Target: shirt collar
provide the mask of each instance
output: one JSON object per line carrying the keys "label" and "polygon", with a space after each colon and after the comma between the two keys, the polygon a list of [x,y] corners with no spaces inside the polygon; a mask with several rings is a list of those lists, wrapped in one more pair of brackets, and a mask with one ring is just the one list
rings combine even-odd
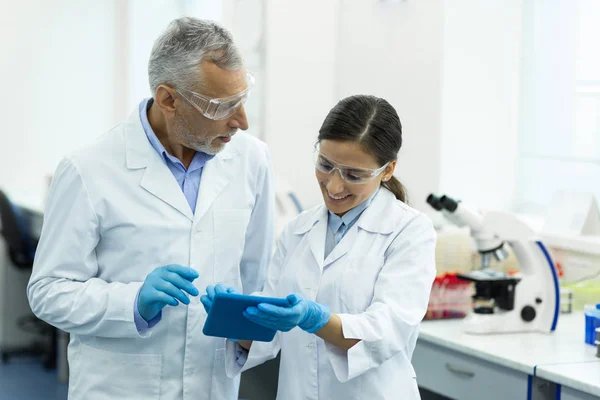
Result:
{"label": "shirt collar", "polygon": [[340,217],[330,211],[328,213],[328,224],[331,229],[334,233],[338,231],[342,223],[348,226],[354,223],[360,216],[365,209],[367,209],[378,192],[379,187],[369,198],[353,208]]}

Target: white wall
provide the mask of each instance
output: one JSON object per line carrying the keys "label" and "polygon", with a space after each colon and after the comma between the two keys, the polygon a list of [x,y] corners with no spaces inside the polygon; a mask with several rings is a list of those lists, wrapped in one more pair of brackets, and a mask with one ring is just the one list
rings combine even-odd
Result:
{"label": "white wall", "polygon": [[404,144],[399,156],[397,175],[407,187],[413,206],[430,212],[424,200],[429,192],[444,192],[485,208],[511,208],[514,203],[518,141],[520,65],[522,34],[523,0],[495,1],[464,0],[453,1],[419,1],[339,0],[328,2],[299,3],[284,1],[268,1],[266,141],[273,149],[277,173],[289,181],[308,207],[321,201],[313,176],[309,148],[326,113],[337,100],[352,94],[367,93],[386,98],[396,107],[404,127]]}
{"label": "white wall", "polygon": [[223,5],[220,0],[152,0],[152,7],[140,0],[122,0],[83,2],[75,0],[27,0],[23,1],[2,1],[0,17],[0,69],[6,95],[0,99],[3,127],[0,137],[0,185],[19,201],[35,207],[41,206],[47,185],[46,177],[52,174],[57,164],[63,156],[91,142],[97,137],[128,116],[141,99],[150,95],[147,72],[148,57],[154,40],[173,18],[186,14],[219,20],[222,15]]}
{"label": "white wall", "polygon": [[[258,65],[264,62],[262,121],[252,130],[271,146],[276,173],[288,181],[307,208],[322,201],[312,168],[312,146],[324,117],[337,100],[351,94],[368,93],[387,98],[397,109],[404,127],[404,144],[400,154],[397,175],[408,188],[413,206],[429,211],[423,200],[429,192],[443,191],[485,207],[506,206],[513,197],[518,113],[518,87],[521,34],[522,0],[480,2],[476,0],[445,1],[313,0],[264,0],[265,9],[251,19],[264,18],[264,59],[249,60]],[[5,5],[0,26],[2,58],[1,68],[9,95],[2,98],[4,128],[0,138],[0,185],[19,188],[40,187],[63,155],[89,142],[131,112],[140,99],[148,95],[147,60],[154,39],[170,20],[184,13],[222,20],[235,34],[248,11],[233,1],[153,0],[153,8],[139,0],[84,3],[73,0],[33,0]],[[261,42],[258,32],[254,37],[239,37],[246,48]],[[15,164],[21,165],[19,174],[13,173]]]}
{"label": "white wall", "polygon": [[265,70],[266,81],[265,94],[265,133],[264,138],[271,148],[276,174],[284,178],[296,191],[304,206],[308,207],[318,203],[322,199],[314,175],[314,168],[312,162],[312,149],[321,124],[329,109],[333,106],[335,98],[333,91],[335,79],[336,23],[337,1],[307,0],[301,2],[289,0],[267,0],[266,17],[266,47]]}
{"label": "white wall", "polygon": [[0,186],[12,188],[12,192],[24,192],[35,189],[36,193],[41,193],[45,183],[44,175],[51,174],[62,157],[67,153],[95,138],[115,122],[111,100],[114,96],[114,84],[113,68],[115,43],[114,32],[114,3],[106,1],[98,2],[83,2],[76,0],[31,0],[7,2],[2,7],[0,26],[0,74],[3,78],[3,95],[0,101],[3,125],[0,134]]}
{"label": "white wall", "polygon": [[[264,39],[266,30],[265,21],[267,0],[220,0],[222,4],[220,22],[232,32],[236,45],[244,57],[245,67],[255,76],[255,85],[245,105],[249,127],[248,132],[264,140],[264,93],[266,78],[264,68],[265,56]],[[204,11],[198,14],[203,16],[207,13]],[[206,2],[211,1],[215,4],[215,0],[203,0]]]}
{"label": "white wall", "polygon": [[407,188],[411,205],[426,211],[425,200],[427,194],[438,189],[440,174],[440,133],[443,3],[439,1],[382,2],[377,0],[343,0],[339,23],[338,48],[335,99],[338,100],[349,95],[362,93],[375,95],[386,99],[396,108],[403,126],[403,145],[399,155],[396,175]]}
{"label": "white wall", "polygon": [[515,196],[516,166],[518,142],[520,65],[522,34],[523,0],[446,0],[444,4],[443,32],[444,44],[442,90],[441,161],[441,191],[483,208],[512,208]]}
{"label": "white wall", "polygon": [[173,19],[180,17],[185,10],[180,1],[168,0],[153,0],[150,8],[147,1],[137,0],[128,0],[129,6],[128,12],[129,14],[127,31],[129,47],[127,69],[127,109],[122,111],[120,118],[122,119],[132,112],[142,99],[150,97],[151,93],[148,76],[148,61],[154,41]]}
{"label": "white wall", "polygon": [[297,193],[306,208],[322,202],[312,163],[312,148],[321,124],[328,112],[339,99],[352,94],[367,93],[384,97],[397,108],[404,128],[404,143],[399,157],[398,176],[408,188],[413,203],[422,209],[426,193],[437,188],[439,179],[440,88],[442,28],[442,3],[438,1],[418,1],[384,4],[376,0],[348,1],[323,1],[315,0],[300,2],[270,0],[267,9],[266,73],[267,77],[265,124],[266,128],[266,140],[273,152],[276,173],[287,180]]}

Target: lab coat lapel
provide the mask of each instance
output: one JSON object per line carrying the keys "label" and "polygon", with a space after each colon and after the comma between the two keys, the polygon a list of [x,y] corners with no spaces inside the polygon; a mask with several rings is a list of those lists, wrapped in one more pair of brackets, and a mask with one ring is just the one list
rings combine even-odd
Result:
{"label": "lab coat lapel", "polygon": [[139,112],[137,107],[124,124],[123,129],[124,133],[127,168],[132,170],[146,168],[140,181],[140,186],[150,193],[177,210],[189,219],[193,221],[193,216],[192,211],[184,195],[175,178],[160,155],[156,152],[150,143],[143,129],[139,116]]}
{"label": "lab coat lapel", "polygon": [[324,258],[325,243],[327,224],[327,220],[325,217],[325,220],[321,219],[318,221],[308,233],[308,240],[310,247],[312,253],[321,271],[323,270]]}
{"label": "lab coat lapel", "polygon": [[373,200],[370,206],[363,213],[355,225],[360,229],[373,233],[386,234],[391,234],[400,223],[399,217],[394,215],[385,215],[385,210],[388,210],[398,201],[391,192],[384,188],[380,188],[378,193]]}
{"label": "lab coat lapel", "polygon": [[220,193],[225,189],[232,179],[233,173],[232,164],[237,153],[230,151],[227,147],[222,152],[217,154],[213,159],[207,162],[203,169],[197,202],[194,220],[199,221],[207,212]]}
{"label": "lab coat lapel", "polygon": [[392,232],[397,222],[390,218],[383,215],[382,210],[388,209],[393,201],[396,201],[395,197],[386,189],[381,189],[375,197],[370,205],[362,214],[354,225],[332,251],[324,262],[324,268],[338,260],[348,253],[352,248],[356,246],[356,242],[360,229],[373,233],[388,234]]}
{"label": "lab coat lapel", "polygon": [[358,234],[356,223],[346,234],[338,244],[334,248],[325,260],[324,263],[324,267],[328,266],[342,257],[348,253],[354,243],[356,238]]}
{"label": "lab coat lapel", "polygon": [[169,169],[161,159],[157,152],[155,158],[151,160],[144,173],[140,185],[149,192],[163,201],[176,209],[189,219],[193,221],[193,216],[192,211],[184,195],[175,178]]}
{"label": "lab coat lapel", "polygon": [[320,270],[322,271],[324,258],[326,232],[327,226],[327,208],[323,205],[314,211],[314,215],[307,215],[305,219],[299,225],[294,231],[295,234],[305,236],[309,248]]}

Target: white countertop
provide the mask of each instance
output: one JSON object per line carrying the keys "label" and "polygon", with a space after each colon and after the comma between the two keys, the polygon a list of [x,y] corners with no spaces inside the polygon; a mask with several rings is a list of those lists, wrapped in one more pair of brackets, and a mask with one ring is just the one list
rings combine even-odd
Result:
{"label": "white countertop", "polygon": [[[594,358],[598,361],[592,361],[574,364],[565,364],[543,365],[537,367],[536,371],[536,375],[544,379],[587,393],[592,394],[596,396],[600,396],[600,358]],[[595,347],[588,345],[591,354],[595,354],[596,350]]]}
{"label": "white countertop", "polygon": [[513,369],[532,375],[536,366],[547,364],[560,364],[597,361],[593,347],[584,343],[584,316],[581,312],[572,314],[560,315],[556,331],[552,334],[532,333],[499,334],[491,335],[478,335],[463,333],[462,328],[462,319],[425,321],[421,325],[419,340],[439,345]]}

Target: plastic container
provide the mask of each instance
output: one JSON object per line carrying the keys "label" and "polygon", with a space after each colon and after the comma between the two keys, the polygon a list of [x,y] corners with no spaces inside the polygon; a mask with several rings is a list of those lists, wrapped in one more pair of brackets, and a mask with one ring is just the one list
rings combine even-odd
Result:
{"label": "plastic container", "polygon": [[446,273],[438,275],[434,281],[431,292],[428,309],[424,319],[439,319],[462,318],[466,316],[472,309],[472,300],[473,290],[472,283],[467,281],[461,280],[456,277],[456,273]]}
{"label": "plastic container", "polygon": [[594,305],[587,305],[584,307],[585,321],[585,342],[591,345],[595,345],[596,337],[596,329],[600,327],[600,304]]}

